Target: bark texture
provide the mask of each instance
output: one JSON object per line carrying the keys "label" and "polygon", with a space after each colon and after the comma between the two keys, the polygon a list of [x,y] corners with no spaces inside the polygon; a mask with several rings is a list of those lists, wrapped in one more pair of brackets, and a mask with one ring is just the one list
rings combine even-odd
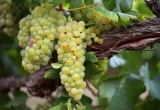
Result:
{"label": "bark texture", "polygon": [[99,45],[95,44],[92,45],[87,48],[87,51],[94,51],[99,59],[101,59],[107,56],[107,57],[111,57],[111,56],[120,52],[124,50],[141,50],[145,48],[147,46],[151,46],[156,43],[160,41],[160,18],[156,17],[158,18],[149,19],[145,21],[139,22],[134,24],[133,26],[129,27],[126,30],[125,28],[115,29],[111,31],[102,33],[100,35],[101,38],[104,39],[104,43],[103,45]]}

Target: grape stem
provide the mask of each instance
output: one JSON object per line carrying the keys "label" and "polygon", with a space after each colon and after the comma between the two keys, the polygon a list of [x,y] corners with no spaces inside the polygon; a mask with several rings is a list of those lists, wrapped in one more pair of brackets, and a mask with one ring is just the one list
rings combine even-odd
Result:
{"label": "grape stem", "polygon": [[86,84],[91,91],[97,96],[98,94],[98,90],[87,80],[85,80]]}
{"label": "grape stem", "polygon": [[95,25],[95,22],[91,22],[93,23],[88,23],[84,25],[87,27],[89,27]]}
{"label": "grape stem", "polygon": [[97,3],[90,5],[82,7],[72,9],[68,10],[63,11],[65,12],[69,12],[77,10],[80,10],[92,7],[96,6],[102,3],[103,2],[97,2]]}
{"label": "grape stem", "polygon": [[80,106],[81,107],[83,108],[84,107],[81,101],[77,101],[77,102]]}

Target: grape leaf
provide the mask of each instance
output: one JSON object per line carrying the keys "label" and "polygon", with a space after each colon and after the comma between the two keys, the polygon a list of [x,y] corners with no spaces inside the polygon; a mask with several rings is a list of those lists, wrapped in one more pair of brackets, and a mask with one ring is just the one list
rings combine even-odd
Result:
{"label": "grape leaf", "polygon": [[101,5],[96,5],[98,6],[93,7],[94,11],[95,11],[105,17],[107,17],[112,20],[118,22],[119,19],[116,13],[112,11],[107,10],[104,6],[100,4]]}
{"label": "grape leaf", "polygon": [[56,69],[58,69],[62,67],[64,65],[61,63],[56,62],[58,63],[52,63],[51,66]]}
{"label": "grape leaf", "polygon": [[96,57],[94,52],[87,52],[85,55],[86,61],[88,61],[92,63],[94,63],[98,62],[98,61],[97,57]]}
{"label": "grape leaf", "polygon": [[83,95],[81,99],[81,102],[86,106],[85,110],[92,110],[92,105],[91,107],[92,103],[91,105],[92,101],[89,97],[88,97],[84,95]]}
{"label": "grape leaf", "polygon": [[99,74],[105,70],[98,69],[100,68],[95,64],[91,63],[86,63],[84,64],[85,68],[85,79],[89,79],[98,74]]}
{"label": "grape leaf", "polygon": [[63,3],[65,0],[52,0],[53,7],[54,6],[56,6]]}
{"label": "grape leaf", "polygon": [[44,77],[50,79],[55,79],[59,77],[59,75],[60,69],[50,68],[52,69],[47,70],[45,73]]}
{"label": "grape leaf", "polygon": [[70,4],[70,8],[78,8],[82,2],[82,0],[71,0]]}
{"label": "grape leaf", "polygon": [[[120,83],[121,79],[127,76],[129,74],[119,74],[115,76],[111,76],[104,79],[103,83],[101,83],[100,87],[99,85],[100,98],[104,98],[107,97],[110,101],[113,96],[115,92],[115,88],[117,84],[118,85]],[[106,87],[110,89],[104,89],[104,87],[106,88]]]}
{"label": "grape leaf", "polygon": [[58,105],[62,103],[66,103],[68,99],[67,97],[61,96],[59,99],[58,97],[54,103],[54,105]]}
{"label": "grape leaf", "polygon": [[160,100],[151,100],[149,101],[143,105],[143,110],[159,110],[160,106]]}
{"label": "grape leaf", "polygon": [[160,93],[159,95],[160,91],[160,74],[155,75],[152,81],[151,78],[150,80],[148,68],[148,64],[146,63],[147,64],[143,65],[139,71],[139,74],[144,78],[144,82],[146,86],[146,87],[150,89],[150,93],[153,98],[156,98],[160,100]]}
{"label": "grape leaf", "polygon": [[65,4],[66,2],[67,4],[71,2],[71,0],[65,0]]}
{"label": "grape leaf", "polygon": [[84,0],[85,5],[87,6],[93,4],[95,2],[92,0]]}
{"label": "grape leaf", "polygon": [[102,82],[99,88],[100,94],[98,94],[102,97],[107,97],[109,101],[109,106],[108,104],[107,110],[133,110],[137,100],[140,94],[145,91],[145,86],[143,85],[143,81],[137,76],[133,74],[131,74],[127,76],[123,75],[118,77],[106,79],[103,83]]}
{"label": "grape leaf", "polygon": [[61,103],[61,104],[55,106],[47,110],[67,110],[65,107],[65,105]]}
{"label": "grape leaf", "polygon": [[121,21],[126,22],[127,22],[131,19],[137,19],[137,17],[136,16],[123,13],[117,12],[118,15]]}
{"label": "grape leaf", "polygon": [[105,73],[107,71],[108,67],[108,60],[106,59],[101,59],[103,60],[98,60],[98,62],[96,63],[99,68],[103,70],[105,70]]}
{"label": "grape leaf", "polygon": [[141,16],[139,12],[136,10],[133,9],[127,12],[124,13],[128,14],[139,17]]}

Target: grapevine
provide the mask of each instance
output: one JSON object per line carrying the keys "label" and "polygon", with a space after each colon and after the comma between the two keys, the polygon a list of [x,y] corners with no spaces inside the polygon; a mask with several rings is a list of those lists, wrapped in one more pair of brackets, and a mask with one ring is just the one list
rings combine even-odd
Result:
{"label": "grapevine", "polygon": [[96,36],[98,35],[89,28],[87,30],[85,27],[85,22],[81,21],[77,22],[78,21],[66,22],[66,18],[63,14],[62,12],[59,12],[54,9],[52,5],[48,4],[42,4],[41,6],[37,6],[32,12],[31,14],[24,18],[20,21],[20,30],[18,35],[19,43],[19,45],[24,49],[21,51],[21,55],[23,58],[22,64],[25,70],[30,71],[28,72],[33,73],[36,71],[40,69],[40,67],[46,65],[51,58],[52,56],[52,51],[56,50],[58,55],[58,61],[65,64],[64,65],[60,72],[62,83],[65,87],[71,97],[72,97],[76,100],[80,100],[83,93],[83,89],[86,87],[86,83],[83,80],[85,67],[83,66],[85,59],[84,55],[86,51],[85,50],[86,46],[92,44],[92,38],[93,38],[95,42],[99,42],[101,44],[104,42]]}
{"label": "grapevine", "polygon": [[97,36],[104,31],[108,31],[115,27],[119,27],[117,23],[108,17],[96,12],[94,9],[90,8],[90,9],[81,7],[81,10],[71,10],[70,14],[68,14],[72,17],[72,21],[68,19],[68,15],[66,16],[65,12],[69,12],[64,10],[61,4],[59,6],[59,11],[51,4],[42,3],[41,6],[37,6],[34,10],[32,10],[31,14],[25,17],[21,20],[19,25],[20,29],[18,35],[19,45],[23,48],[21,52],[21,56],[23,57],[22,64],[25,70],[26,70],[30,73],[33,73],[40,69],[43,66],[47,65],[49,61],[52,57],[52,53],[55,49],[58,55],[58,63],[64,64],[61,67],[60,76],[61,82],[64,86],[70,97],[79,102],[83,94],[83,89],[87,86],[83,79],[85,75],[85,68],[84,64],[85,60],[85,55],[87,46],[91,46],[93,42],[100,44],[103,44],[103,40]]}
{"label": "grapevine", "polygon": [[[158,2],[145,1],[149,7],[152,12],[153,10],[152,17],[158,17],[156,18],[146,19],[146,15],[140,15],[139,12],[144,9],[139,1],[127,0],[101,0],[99,1],[93,0],[13,0],[0,0],[0,57],[0,97],[5,100],[0,101],[0,109],[18,109],[56,110],[97,110],[101,109],[108,110],[119,110],[148,109],[152,108],[156,110],[159,108],[160,102],[160,95],[155,93],[160,93],[158,82],[156,81],[160,80],[160,75],[153,73],[154,72],[160,72],[160,64],[159,60],[158,53],[155,54],[146,52],[151,50],[155,51],[154,44],[158,42],[160,38],[159,35],[160,25],[156,25],[160,23],[159,17],[160,3]],[[37,100],[33,107],[30,103],[30,99],[27,98],[28,94],[38,97],[45,98],[41,104]],[[125,51],[123,50],[139,50],[143,51],[143,55],[140,53]],[[148,93],[144,100],[140,95],[147,89]],[[139,59],[143,58],[143,61],[133,59]],[[149,61],[153,60],[156,65]],[[139,21],[145,19],[147,21]],[[152,46],[146,49],[147,46]]]}

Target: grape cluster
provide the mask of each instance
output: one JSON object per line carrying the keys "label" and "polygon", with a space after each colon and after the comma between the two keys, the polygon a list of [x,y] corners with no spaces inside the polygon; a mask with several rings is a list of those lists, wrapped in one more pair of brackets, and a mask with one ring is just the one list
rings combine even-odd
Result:
{"label": "grape cluster", "polygon": [[[51,4],[42,4],[41,6],[37,6],[32,12],[31,15],[29,15],[21,20],[19,25],[20,29],[18,36],[19,44],[23,49],[21,52],[21,56],[23,57],[22,64],[25,69],[31,73],[33,73],[38,70],[39,70],[41,66],[47,65],[47,64],[49,60],[52,56],[52,51],[56,50],[58,55],[58,62],[60,62],[64,64],[61,68],[60,76],[61,80],[61,82],[69,93],[70,96],[76,100],[80,100],[83,93],[83,89],[87,86],[86,85],[85,81],[83,81],[83,77],[85,76],[84,70],[85,72],[85,67],[83,66],[85,59],[84,53],[85,55],[86,51],[85,48],[86,50],[87,45],[91,45],[93,41],[102,44],[103,40],[97,37],[97,34],[100,34],[99,30],[95,29],[92,27],[86,29],[84,21],[78,21],[80,22],[75,21],[67,22],[65,17],[62,12],[56,11]],[[93,19],[94,18],[93,14],[89,13],[89,16],[87,13],[88,19],[92,20],[91,19],[91,15]]]}
{"label": "grape cluster", "polygon": [[57,45],[55,45],[55,49],[57,50],[58,56],[58,61],[64,63],[64,65],[61,69],[60,76],[61,74],[61,82],[65,87],[71,97],[72,97],[76,100],[80,100],[83,93],[83,88],[85,88],[86,84],[83,80],[85,67],[84,68],[83,64],[85,60],[84,53],[85,55],[85,49],[87,45],[85,41],[86,34],[85,31],[85,23],[82,21],[78,22],[74,21],[70,22],[68,22],[65,26],[61,26],[57,28],[58,34],[59,32],[58,39],[59,39]]}
{"label": "grape cluster", "polygon": [[31,73],[33,73],[38,70],[39,70],[41,66],[47,65],[48,62],[52,55],[52,50],[53,52],[54,48],[55,39],[57,31],[57,27],[60,26],[64,25],[66,21],[66,17],[64,16],[62,12],[59,12],[55,10],[51,4],[42,4],[41,6],[37,6],[32,12],[31,15],[29,15],[21,20],[20,23],[20,30],[18,34],[19,45],[24,49],[21,52],[21,56],[23,57],[22,64],[25,69]]}
{"label": "grape cluster", "polygon": [[[57,34],[58,41],[56,45],[55,46],[58,56],[58,61],[63,63],[64,65],[61,69],[60,75],[61,77],[61,82],[65,87],[71,97],[72,97],[76,100],[80,100],[83,93],[83,89],[86,87],[86,83],[83,80],[85,67],[83,66],[85,59],[84,55],[86,51],[85,50],[87,46],[92,44],[92,39],[93,37],[94,41],[99,43],[99,40],[99,39],[94,32],[89,29],[86,29],[85,27],[85,23],[82,21],[76,22],[78,21],[70,21],[72,22],[67,22],[65,26],[60,26],[57,28],[58,36]],[[97,39],[98,39],[98,40],[94,40]]]}
{"label": "grape cluster", "polygon": [[17,5],[16,7],[16,3],[13,1],[12,0],[12,4],[10,4],[6,1],[8,0],[0,0],[0,26],[3,30],[8,36],[12,36],[18,33],[18,23],[17,23],[19,19],[21,11],[19,9]]}

